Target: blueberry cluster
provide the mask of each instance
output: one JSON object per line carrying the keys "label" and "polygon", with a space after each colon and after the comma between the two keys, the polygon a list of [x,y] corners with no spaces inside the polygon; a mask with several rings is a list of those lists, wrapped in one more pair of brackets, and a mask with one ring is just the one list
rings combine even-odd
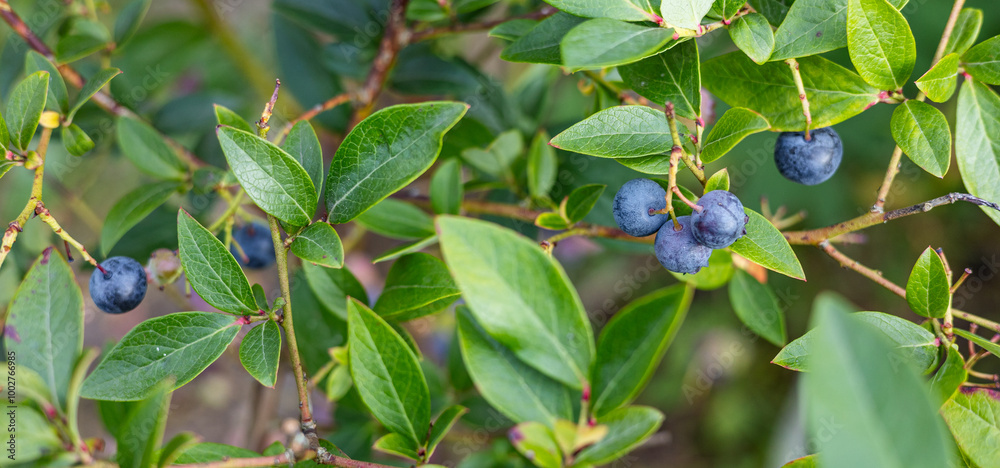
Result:
{"label": "blueberry cluster", "polygon": [[789,180],[806,185],[816,185],[829,179],[837,170],[841,162],[843,154],[842,142],[837,132],[829,127],[811,130],[809,136],[809,140],[805,140],[805,132],[783,132],[779,135],[775,148],[775,163],[780,173]]}
{"label": "blueberry cluster", "polygon": [[145,297],[147,289],[147,275],[145,270],[139,262],[131,258],[118,256],[109,258],[100,264],[101,268],[94,271],[90,277],[89,286],[89,292],[96,306],[105,312],[112,314],[120,314],[135,309]]}
{"label": "blueberry cluster", "polygon": [[748,218],[739,199],[727,190],[717,190],[706,193],[698,202],[697,207],[691,215],[677,217],[677,223],[671,222],[668,214],[656,213],[666,208],[666,190],[650,179],[637,178],[625,183],[616,194],[613,204],[613,215],[620,229],[629,235],[640,237],[656,233],[654,251],[659,262],[670,271],[693,274],[706,267],[713,250],[729,247],[746,233],[745,228]]}

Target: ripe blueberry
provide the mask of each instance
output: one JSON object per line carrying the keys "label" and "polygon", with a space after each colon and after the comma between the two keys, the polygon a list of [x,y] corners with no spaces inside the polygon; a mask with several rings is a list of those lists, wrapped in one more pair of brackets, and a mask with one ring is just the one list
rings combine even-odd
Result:
{"label": "ripe blueberry", "polygon": [[843,153],[842,143],[838,133],[829,127],[810,130],[810,141],[805,141],[804,132],[784,132],[779,135],[775,148],[775,162],[780,173],[789,180],[806,185],[816,185],[829,179],[836,171],[841,161]]}
{"label": "ripe blueberry", "polygon": [[666,207],[665,190],[657,183],[649,179],[638,178],[626,182],[615,195],[612,208],[615,221],[624,233],[637,237],[643,237],[654,233],[668,220],[669,214],[650,214],[650,211],[660,210]]}
{"label": "ripe blueberry", "polygon": [[92,273],[89,283],[89,292],[97,307],[108,313],[119,314],[127,312],[137,307],[144,299],[147,289],[147,274],[139,262],[131,258],[118,256],[107,259],[100,264],[106,273],[96,270]]}
{"label": "ripe blueberry", "polygon": [[703,267],[707,267],[713,249],[698,242],[693,235],[690,223],[690,216],[681,216],[676,219],[681,227],[680,231],[675,230],[675,224],[671,221],[667,221],[657,232],[654,245],[655,254],[660,263],[671,272],[695,274]]}
{"label": "ripe blueberry", "polygon": [[242,256],[233,244],[230,249],[239,264],[245,267],[254,269],[267,267],[275,262],[275,251],[269,227],[259,223],[252,223],[240,227],[234,228],[232,233],[233,239],[243,250],[247,257]]}
{"label": "ripe blueberry", "polygon": [[727,248],[746,233],[745,228],[748,218],[743,209],[743,205],[736,196],[726,190],[714,190],[706,194],[697,201],[702,208],[700,212],[696,210],[692,213],[691,218],[692,233],[697,241],[704,245],[713,249]]}

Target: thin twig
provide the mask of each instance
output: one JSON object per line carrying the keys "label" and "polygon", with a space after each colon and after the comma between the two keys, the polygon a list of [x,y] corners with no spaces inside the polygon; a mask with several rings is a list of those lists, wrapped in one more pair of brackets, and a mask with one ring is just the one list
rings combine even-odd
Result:
{"label": "thin twig", "polygon": [[265,467],[288,464],[294,462],[294,457],[287,451],[279,455],[250,458],[233,458],[226,460],[212,462],[174,465],[170,465],[171,468],[238,468]]}
{"label": "thin twig", "polygon": [[827,241],[823,241],[818,246],[833,258],[839,262],[842,267],[854,270],[901,297],[905,298],[906,293],[905,289],[882,276],[880,272],[869,268],[848,257],[836,249]]}
{"label": "thin twig", "polygon": [[281,131],[278,138],[279,142],[283,141],[287,136],[296,123],[305,120],[311,120],[321,113],[351,101],[355,97],[350,93],[342,93],[314,106],[302,114],[288,122]]}
{"label": "thin twig", "polygon": [[377,54],[373,61],[368,75],[361,89],[357,92],[358,99],[356,111],[352,121],[352,127],[372,113],[377,99],[383,89],[388,76],[398,57],[399,52],[410,40],[410,32],[405,23],[405,15],[409,0],[392,0],[389,12],[389,18]]}
{"label": "thin twig", "polygon": [[789,66],[792,73],[793,79],[799,94],[798,95],[802,106],[803,112],[806,122],[804,137],[806,141],[810,141],[810,129],[812,125],[812,118],[809,103],[801,76],[798,62],[794,58],[790,58],[784,61]]}

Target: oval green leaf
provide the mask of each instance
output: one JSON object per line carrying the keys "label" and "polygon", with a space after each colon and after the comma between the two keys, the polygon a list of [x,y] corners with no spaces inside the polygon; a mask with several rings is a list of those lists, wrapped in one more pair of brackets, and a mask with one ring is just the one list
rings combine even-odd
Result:
{"label": "oval green leaf", "polygon": [[951,158],[951,132],[947,120],[942,112],[936,108],[926,103],[913,100],[909,100],[897,106],[893,114],[890,126],[892,135],[898,145],[913,162],[928,172],[940,178],[946,174],[950,166]]}
{"label": "oval green leaf", "polygon": [[49,74],[45,71],[38,71],[28,76],[17,85],[11,93],[6,108],[6,121],[10,134],[10,141],[15,148],[25,151],[30,144],[38,126],[39,120],[46,104],[49,86]]}
{"label": "oval green leaf", "polygon": [[805,280],[805,276],[800,263],[788,242],[778,229],[759,213],[749,209],[744,209],[749,218],[746,228],[747,234],[742,237],[731,246],[731,250],[752,261],[774,271],[796,279]]}
{"label": "oval green leaf", "polygon": [[772,289],[767,285],[759,282],[749,274],[742,270],[737,270],[729,286],[730,301],[737,316],[751,331],[777,346],[784,346],[787,341],[784,314]]}
{"label": "oval green leaf", "polygon": [[399,322],[411,320],[441,311],[459,298],[460,293],[444,263],[435,257],[425,253],[413,253],[401,257],[394,263],[386,277],[386,284],[373,309],[378,314],[387,320]]}
{"label": "oval green leaf", "polygon": [[926,317],[943,318],[950,307],[951,303],[950,281],[947,275],[944,264],[940,256],[929,246],[919,257],[910,274],[906,287],[906,299],[912,310],[919,315]]}
{"label": "oval green leaf", "polygon": [[976,45],[963,54],[962,53],[961,59],[964,70],[975,78],[983,82],[995,85],[1000,84],[1000,59],[997,58],[1000,53],[1000,36],[995,36]]}
{"label": "oval green leaf", "polygon": [[122,152],[142,172],[159,179],[183,179],[186,169],[174,151],[157,131],[148,125],[136,119],[129,117],[121,117],[117,124],[117,139]]}
{"label": "oval green leaf", "polygon": [[400,200],[389,198],[380,202],[356,218],[357,223],[374,232],[390,238],[401,239],[422,239],[434,234],[433,218],[425,212],[412,204]]}
{"label": "oval green leaf", "polygon": [[296,236],[290,247],[291,252],[303,260],[330,268],[339,268],[343,266],[344,260],[344,250],[340,237],[332,226],[324,222],[317,222],[312,224]]}
{"label": "oval green leaf", "polygon": [[701,156],[702,162],[709,163],[719,159],[734,148],[737,144],[750,135],[764,131],[770,128],[768,121],[758,113],[748,109],[736,107],[727,110],[711,129],[705,141]]}
{"label": "oval green leaf", "polygon": [[620,67],[619,71],[624,82],[637,93],[657,104],[673,102],[676,115],[694,120],[701,115],[701,79],[699,53],[696,41],[690,40],[681,43],[657,55]]}
{"label": "oval green leaf", "polygon": [[913,70],[916,57],[916,47],[914,37],[906,20],[900,12],[886,0],[848,0],[847,29],[848,50],[852,61],[861,77],[870,84],[882,90],[896,90],[901,88],[908,80]]}
{"label": "oval green leaf", "polygon": [[280,147],[298,161],[305,170],[313,183],[318,197],[323,187],[324,173],[322,149],[314,129],[308,121],[303,120],[296,123],[292,128]]}
{"label": "oval green leaf", "polygon": [[[960,90],[956,115],[955,148],[957,163],[965,186],[972,195],[994,202],[1000,201],[1000,121],[996,118],[1000,113],[1000,97],[986,85],[967,79]],[[982,207],[983,211],[1000,225],[1000,212],[987,207]]]}
{"label": "oval green leaf", "polygon": [[602,158],[632,158],[663,153],[671,150],[673,143],[665,116],[660,112],[645,106],[618,106],[601,111],[574,125],[553,138],[551,144],[556,148]]}
{"label": "oval green leaf", "polygon": [[915,82],[916,86],[927,95],[929,99],[935,102],[945,102],[953,95],[957,85],[957,81],[958,63],[959,59],[957,54],[949,54],[944,57],[936,64]]}
{"label": "oval green leaf", "polygon": [[280,355],[281,341],[280,327],[273,320],[266,320],[263,324],[252,328],[244,337],[239,348],[239,355],[240,361],[249,374],[266,387],[273,388],[276,382]]}
{"label": "oval green leaf", "polygon": [[631,63],[656,54],[677,43],[673,38],[674,30],[666,28],[645,26],[606,18],[600,18],[587,21],[575,27],[566,34],[561,43],[561,55],[565,66],[572,69],[611,67]]}
{"label": "oval green leaf", "polygon": [[176,181],[167,181],[138,187],[121,198],[110,210],[105,220],[101,233],[101,253],[106,256],[121,237],[153,211],[167,201],[182,186]]}
{"label": "oval green leaf", "polygon": [[774,35],[770,25],[764,16],[758,13],[751,13],[738,18],[729,26],[729,33],[734,43],[749,57],[758,64],[762,64],[768,61],[774,49]]}
{"label": "oval green leaf", "polygon": [[258,311],[249,282],[236,260],[222,242],[181,208],[178,213],[178,236],[179,254],[186,277],[192,287],[207,303],[220,310],[241,315]]}

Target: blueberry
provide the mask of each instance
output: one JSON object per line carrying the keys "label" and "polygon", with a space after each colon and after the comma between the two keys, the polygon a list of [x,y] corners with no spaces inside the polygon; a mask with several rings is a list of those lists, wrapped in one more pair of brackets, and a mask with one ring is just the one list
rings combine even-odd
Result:
{"label": "blueberry", "polygon": [[655,233],[670,217],[666,214],[650,214],[650,210],[660,210],[666,207],[665,190],[657,183],[649,179],[639,178],[626,182],[617,192],[613,201],[613,214],[616,222],[622,231],[632,236],[643,237]]}
{"label": "blueberry", "polygon": [[745,228],[748,218],[739,199],[730,192],[723,190],[714,190],[706,194],[698,200],[697,204],[702,207],[701,211],[694,211],[691,216],[692,233],[697,241],[704,245],[713,249],[727,248],[746,233]]}
{"label": "blueberry", "polygon": [[703,267],[707,267],[713,249],[703,245],[696,240],[692,232],[690,216],[681,216],[676,219],[681,227],[680,231],[675,230],[675,224],[671,221],[667,221],[657,232],[654,245],[656,257],[664,267],[673,272],[695,274]]}
{"label": "blueberry", "polygon": [[260,223],[253,223],[234,228],[232,233],[233,239],[243,250],[246,255],[245,262],[243,257],[233,244],[230,249],[240,265],[254,269],[267,267],[275,262],[275,251],[269,227]]}
{"label": "blueberry", "polygon": [[118,256],[107,259],[101,263],[104,273],[99,269],[92,273],[89,283],[89,292],[97,307],[105,312],[113,314],[119,314],[127,312],[137,307],[144,299],[147,289],[147,275],[141,264],[132,258]]}
{"label": "blueberry", "polygon": [[843,153],[842,143],[838,133],[829,127],[810,130],[810,141],[805,141],[803,132],[784,132],[779,135],[775,148],[775,162],[780,173],[789,180],[806,185],[816,185],[829,179],[836,171],[840,164]]}

